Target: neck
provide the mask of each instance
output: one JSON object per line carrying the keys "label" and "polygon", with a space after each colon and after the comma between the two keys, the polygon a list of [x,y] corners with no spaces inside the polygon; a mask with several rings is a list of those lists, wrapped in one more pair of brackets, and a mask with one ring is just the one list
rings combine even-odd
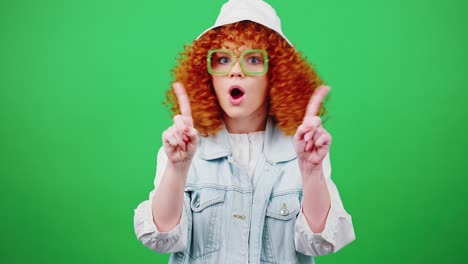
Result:
{"label": "neck", "polygon": [[226,115],[224,117],[226,128],[229,133],[237,134],[250,133],[260,131],[264,131],[266,127],[267,119],[266,113],[259,115],[255,115],[243,118],[231,118]]}

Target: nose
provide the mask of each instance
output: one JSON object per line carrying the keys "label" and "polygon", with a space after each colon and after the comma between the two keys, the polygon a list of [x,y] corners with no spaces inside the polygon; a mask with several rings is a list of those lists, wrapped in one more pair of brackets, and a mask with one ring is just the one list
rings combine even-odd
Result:
{"label": "nose", "polygon": [[245,75],[240,64],[239,60],[237,60],[234,64],[229,75],[229,77],[233,78],[236,77],[242,78],[246,76]]}

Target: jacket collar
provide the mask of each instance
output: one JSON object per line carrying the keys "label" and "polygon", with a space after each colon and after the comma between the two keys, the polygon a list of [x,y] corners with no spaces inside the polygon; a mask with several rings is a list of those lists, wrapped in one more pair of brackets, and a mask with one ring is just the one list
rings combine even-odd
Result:
{"label": "jacket collar", "polygon": [[[267,122],[264,138],[263,146],[265,159],[273,163],[285,162],[296,158],[296,154],[294,148],[293,138],[289,136],[285,136],[281,130],[276,126],[275,126],[270,118]],[[201,137],[199,148],[199,155],[201,159],[208,160],[218,159],[220,158],[230,156],[232,153],[229,137],[226,127],[224,126],[216,135],[207,137]]]}

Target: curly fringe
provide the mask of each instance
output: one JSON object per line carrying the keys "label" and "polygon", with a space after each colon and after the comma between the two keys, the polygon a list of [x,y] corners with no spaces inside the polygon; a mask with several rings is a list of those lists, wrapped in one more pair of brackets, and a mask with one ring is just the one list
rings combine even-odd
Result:
{"label": "curly fringe", "polygon": [[[245,44],[254,49],[265,49],[269,57],[269,68],[268,72],[269,86],[269,115],[285,135],[293,135],[298,127],[302,122],[308,102],[316,87],[324,83],[303,56],[291,46],[276,32],[259,24],[248,21],[242,21],[210,30],[190,45],[186,45],[178,60],[179,64],[172,70],[174,82],[181,82],[185,87],[190,101],[194,126],[203,136],[214,135],[223,127],[223,113],[215,94],[210,75],[207,70],[207,56],[208,50],[222,47],[225,42],[233,42],[239,47]],[[165,104],[169,105],[173,116],[180,114],[176,96],[170,88],[166,93],[166,99]],[[322,104],[318,115],[322,116],[326,113],[325,108]]]}

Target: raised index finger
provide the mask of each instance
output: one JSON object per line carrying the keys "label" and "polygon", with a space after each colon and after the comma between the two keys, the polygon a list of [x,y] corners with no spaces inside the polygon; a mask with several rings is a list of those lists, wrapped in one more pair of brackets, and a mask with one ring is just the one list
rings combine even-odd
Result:
{"label": "raised index finger", "polygon": [[321,104],[328,93],[330,89],[330,87],[328,86],[322,85],[318,87],[317,87],[314,92],[310,99],[305,113],[304,118],[318,115]]}
{"label": "raised index finger", "polygon": [[192,126],[193,126],[193,121],[191,111],[190,102],[188,96],[184,87],[181,82],[176,82],[172,85],[179,104],[179,109],[183,118],[187,125]]}

